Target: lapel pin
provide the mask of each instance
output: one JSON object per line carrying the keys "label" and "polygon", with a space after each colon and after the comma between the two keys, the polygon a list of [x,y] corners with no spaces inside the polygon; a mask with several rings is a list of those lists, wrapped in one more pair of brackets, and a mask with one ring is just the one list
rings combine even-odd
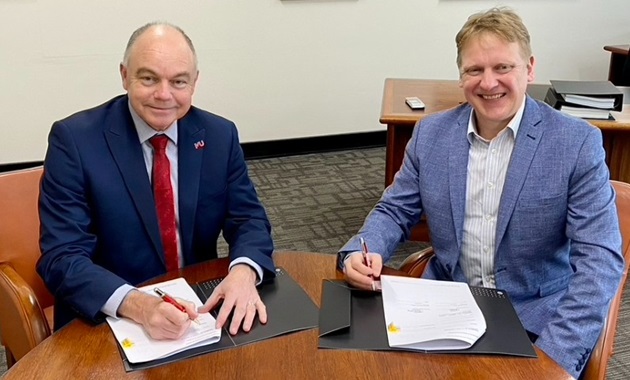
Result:
{"label": "lapel pin", "polygon": [[194,147],[196,150],[203,149],[205,145],[204,141],[202,140],[201,140],[194,143]]}

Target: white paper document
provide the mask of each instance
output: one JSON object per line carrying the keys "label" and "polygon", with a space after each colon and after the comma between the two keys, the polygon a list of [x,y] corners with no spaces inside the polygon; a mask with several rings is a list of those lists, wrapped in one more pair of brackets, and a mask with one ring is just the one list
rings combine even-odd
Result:
{"label": "white paper document", "polygon": [[420,350],[459,350],[471,347],[486,331],[486,323],[484,317],[473,296],[467,284],[447,281],[438,281],[415,278],[381,275],[383,307],[389,346]]}
{"label": "white paper document", "polygon": [[[210,313],[203,313],[197,318],[198,324],[193,322],[184,336],[177,340],[154,340],[147,334],[142,326],[129,319],[117,319],[107,316],[107,321],[124,353],[130,363],[139,363],[163,358],[188,349],[218,342],[221,337],[221,330],[215,328],[216,320]],[[195,292],[183,278],[176,279],[140,288],[138,289],[156,297],[153,289],[157,287],[173,297],[183,299],[195,303],[196,307],[203,306]]]}

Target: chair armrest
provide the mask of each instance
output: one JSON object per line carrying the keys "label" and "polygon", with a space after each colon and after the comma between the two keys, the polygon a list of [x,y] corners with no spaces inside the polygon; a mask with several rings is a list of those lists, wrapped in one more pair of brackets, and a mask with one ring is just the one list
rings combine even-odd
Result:
{"label": "chair armrest", "polygon": [[431,246],[419,251],[411,254],[401,263],[400,270],[407,273],[412,277],[421,277],[425,270],[426,266],[434,255],[434,251]]}
{"label": "chair armrest", "polygon": [[10,351],[17,361],[51,334],[49,325],[35,294],[31,288],[15,270],[7,263],[0,263],[0,303],[3,307],[0,311],[0,333],[3,342]]}

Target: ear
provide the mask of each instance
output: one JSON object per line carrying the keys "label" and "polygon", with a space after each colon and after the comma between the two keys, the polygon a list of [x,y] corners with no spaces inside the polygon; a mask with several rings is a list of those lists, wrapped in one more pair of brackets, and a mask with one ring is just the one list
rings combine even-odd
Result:
{"label": "ear", "polygon": [[199,78],[199,71],[198,69],[196,73],[191,88],[191,95],[193,94],[196,88],[197,83]]}
{"label": "ear", "polygon": [[527,71],[528,79],[528,83],[532,83],[534,81],[535,77],[535,66],[536,62],[534,56],[531,56],[527,65]]}
{"label": "ear", "polygon": [[122,64],[124,63],[120,63],[119,68],[120,73],[122,82],[122,85],[125,90],[128,90],[127,86],[128,72],[127,68]]}

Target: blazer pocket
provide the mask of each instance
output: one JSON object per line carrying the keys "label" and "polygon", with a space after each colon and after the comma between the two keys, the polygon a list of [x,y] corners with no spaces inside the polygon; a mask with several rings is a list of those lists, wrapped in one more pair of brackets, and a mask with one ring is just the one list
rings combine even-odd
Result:
{"label": "blazer pocket", "polygon": [[546,282],[540,285],[539,289],[539,293],[540,297],[545,297],[567,288],[572,274],[569,274]]}

